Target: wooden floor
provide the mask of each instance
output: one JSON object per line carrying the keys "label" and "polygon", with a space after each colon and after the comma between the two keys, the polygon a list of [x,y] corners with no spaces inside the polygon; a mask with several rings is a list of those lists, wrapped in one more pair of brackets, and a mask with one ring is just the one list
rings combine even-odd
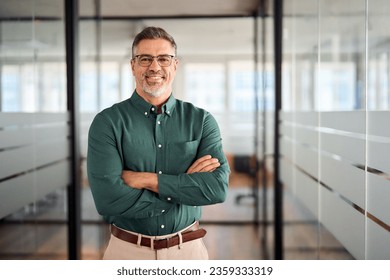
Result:
{"label": "wooden floor", "polygon": [[[273,239],[272,206],[272,191],[268,192],[269,205],[267,223],[262,219],[263,213],[261,208],[256,215],[261,218],[257,224],[253,223],[254,217],[256,217],[254,200],[252,195],[251,182],[249,178],[239,174],[232,178],[227,198],[224,203],[203,208],[202,225],[208,232],[205,238],[205,243],[209,251],[210,258],[220,260],[240,260],[273,259],[274,249]],[[44,202],[31,208],[27,207],[0,222],[0,259],[67,259],[67,235],[65,198],[59,193]],[[319,226],[296,202],[292,202],[287,192],[285,196],[284,253],[284,259],[352,259],[351,255],[324,229]],[[108,226],[104,224],[95,209],[89,188],[84,188],[82,199],[82,259],[100,259],[109,236]],[[260,192],[260,201],[262,201],[262,192]]]}

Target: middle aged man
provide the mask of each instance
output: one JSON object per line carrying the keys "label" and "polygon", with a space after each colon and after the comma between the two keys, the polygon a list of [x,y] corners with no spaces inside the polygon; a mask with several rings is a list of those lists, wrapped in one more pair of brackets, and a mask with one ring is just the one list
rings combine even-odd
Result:
{"label": "middle aged man", "polygon": [[136,82],[136,89],[130,98],[102,111],[95,118],[89,131],[88,160],[88,176],[97,210],[111,226],[111,237],[103,259],[208,259],[208,254],[203,242],[203,237],[207,232],[198,226],[201,215],[201,206],[219,203],[225,201],[228,185],[229,167],[222,148],[221,137],[217,123],[210,113],[191,104],[175,99],[172,93],[172,85],[178,65],[176,41],[164,30],[157,27],[147,27],[135,37],[132,48],[131,68]]}

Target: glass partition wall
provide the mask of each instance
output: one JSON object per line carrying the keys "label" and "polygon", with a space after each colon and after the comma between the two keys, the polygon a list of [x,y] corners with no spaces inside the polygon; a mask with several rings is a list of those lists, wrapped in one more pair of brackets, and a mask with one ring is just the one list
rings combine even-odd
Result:
{"label": "glass partition wall", "polygon": [[69,182],[69,134],[66,91],[66,79],[64,35],[64,4],[62,0],[52,1],[49,9],[42,11],[36,1],[16,0],[1,4],[0,15],[0,160],[0,196],[1,200],[0,213],[0,259],[67,259],[67,209],[66,188]]}
{"label": "glass partition wall", "polygon": [[389,217],[390,185],[388,179],[389,128],[385,121],[389,116],[389,41],[384,26],[389,23],[389,4],[385,1],[366,0],[319,1],[294,0],[285,4],[284,29],[285,33],[284,66],[285,72],[283,100],[283,108],[281,113],[282,177],[285,186],[286,206],[291,201],[302,206],[298,217],[291,220],[286,216],[285,233],[285,258],[316,259],[389,259],[390,246]]}

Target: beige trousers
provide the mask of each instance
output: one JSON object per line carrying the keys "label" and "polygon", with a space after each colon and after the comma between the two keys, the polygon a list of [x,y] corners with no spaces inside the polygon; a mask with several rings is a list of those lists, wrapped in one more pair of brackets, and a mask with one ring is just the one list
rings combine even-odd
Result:
{"label": "beige trousers", "polygon": [[[109,242],[103,257],[104,260],[207,260],[209,259],[207,250],[205,246],[202,238],[183,243],[166,249],[155,250],[151,248],[130,243],[117,238],[111,234]],[[165,239],[177,235],[179,232],[162,236],[151,236],[143,235],[141,236],[153,239]],[[180,231],[181,232],[189,229],[192,225]],[[138,235],[139,234],[129,231],[130,233]]]}

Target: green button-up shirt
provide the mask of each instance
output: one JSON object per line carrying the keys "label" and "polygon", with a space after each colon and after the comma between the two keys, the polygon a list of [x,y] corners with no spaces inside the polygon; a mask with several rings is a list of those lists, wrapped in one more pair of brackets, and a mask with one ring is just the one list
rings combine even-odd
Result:
{"label": "green button-up shirt", "polygon": [[[128,100],[115,104],[96,115],[89,130],[87,165],[89,182],[97,209],[106,221],[125,229],[148,235],[163,235],[175,232],[186,227],[201,217],[201,206],[219,203],[225,201],[228,185],[229,167],[223,151],[220,133],[217,123],[210,113],[189,103],[178,100],[171,95],[167,102],[162,106],[161,111],[157,113],[158,108],[150,104],[135,92]],[[127,186],[121,178],[122,170],[129,170],[141,172],[152,172],[158,174],[158,194],[145,189],[141,190]],[[206,154],[219,159],[221,166],[212,172],[202,172],[186,174],[187,170],[194,161]]]}

